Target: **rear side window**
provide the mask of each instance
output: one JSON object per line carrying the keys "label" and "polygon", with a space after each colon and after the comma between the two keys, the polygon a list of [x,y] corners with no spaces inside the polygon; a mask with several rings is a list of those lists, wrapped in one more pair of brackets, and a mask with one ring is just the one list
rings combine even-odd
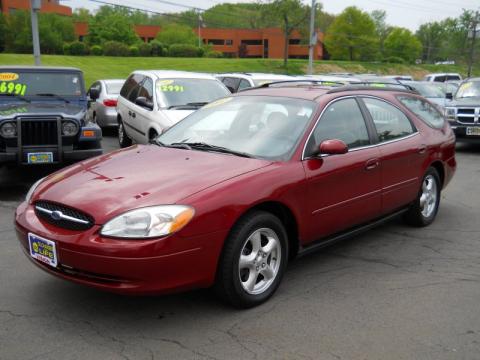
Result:
{"label": "rear side window", "polygon": [[243,79],[240,82],[240,84],[238,90],[247,89],[245,88],[250,88],[251,86],[249,82],[247,80]]}
{"label": "rear side window", "polygon": [[337,139],[341,140],[351,149],[358,147],[369,145],[370,141],[365,121],[358,105],[355,99],[350,98],[337,101],[327,107],[323,114],[308,143],[308,154],[311,154],[324,140],[333,139]]}
{"label": "rear side window", "polygon": [[224,77],[222,81],[227,88],[233,92],[236,92],[239,84],[239,80],[238,78],[230,77]]}
{"label": "rear side window", "polygon": [[436,108],[425,100],[414,97],[408,96],[397,96],[398,100],[406,107],[411,111],[417,115],[418,117],[429,125],[433,127],[441,129],[444,125],[444,118]]}
{"label": "rear side window", "polygon": [[370,98],[362,98],[372,118],[375,125],[378,137],[380,142],[385,142],[413,134],[416,131],[410,121],[402,111],[384,101]]}
{"label": "rear side window", "polygon": [[153,83],[152,79],[148,78],[146,78],[146,79],[140,88],[137,97],[144,97],[148,100],[152,102],[153,102]]}
{"label": "rear side window", "polygon": [[142,81],[143,77],[142,75],[138,74],[131,74],[125,82],[120,92],[120,95],[125,98],[129,98],[129,96],[133,89],[137,87],[138,90],[138,84]]}

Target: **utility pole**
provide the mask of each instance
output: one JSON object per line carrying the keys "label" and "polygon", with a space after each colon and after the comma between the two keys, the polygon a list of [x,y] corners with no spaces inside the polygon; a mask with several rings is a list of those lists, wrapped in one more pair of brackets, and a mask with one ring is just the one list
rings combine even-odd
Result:
{"label": "utility pole", "polygon": [[199,9],[198,11],[198,46],[200,49],[201,45],[201,29],[203,20]]}
{"label": "utility pole", "polygon": [[36,66],[41,66],[40,51],[39,31],[38,28],[38,19],[37,15],[40,10],[41,6],[41,0],[31,0],[31,18],[32,32],[33,52]]}
{"label": "utility pole", "polygon": [[474,55],[475,45],[476,39],[477,27],[480,21],[480,12],[476,10],[472,25],[472,38],[470,52],[468,62],[468,77],[471,77],[472,68],[474,60]]}
{"label": "utility pole", "polygon": [[311,75],[313,74],[313,64],[314,48],[317,42],[315,30],[315,22],[316,4],[316,0],[312,0],[310,22],[310,27],[309,48],[309,55],[308,74]]}

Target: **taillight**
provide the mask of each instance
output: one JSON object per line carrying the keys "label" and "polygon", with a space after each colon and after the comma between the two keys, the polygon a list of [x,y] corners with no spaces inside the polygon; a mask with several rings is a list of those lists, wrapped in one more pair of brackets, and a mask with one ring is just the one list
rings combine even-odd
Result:
{"label": "taillight", "polygon": [[117,105],[117,100],[113,99],[106,99],[103,101],[103,105],[107,107],[116,107]]}

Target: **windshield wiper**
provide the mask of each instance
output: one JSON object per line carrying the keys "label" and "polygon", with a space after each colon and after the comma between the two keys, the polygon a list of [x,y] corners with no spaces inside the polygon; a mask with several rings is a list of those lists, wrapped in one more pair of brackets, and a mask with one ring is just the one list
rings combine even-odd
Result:
{"label": "windshield wiper", "polygon": [[160,141],[156,139],[155,139],[151,142],[159,146],[173,148],[177,148],[190,150],[192,149],[191,146],[186,143],[184,143],[178,142],[169,144],[165,144]]}
{"label": "windshield wiper", "polygon": [[190,146],[190,148],[205,151],[211,151],[223,153],[226,153],[238,156],[249,158],[253,158],[253,156],[247,153],[237,151],[229,149],[229,148],[218,146],[213,145],[202,142],[183,142],[181,143],[173,143],[172,145],[174,144],[179,145],[181,144]]}
{"label": "windshield wiper", "polygon": [[191,102],[189,103],[176,105],[172,105],[167,108],[168,109],[197,109],[209,103],[207,102]]}
{"label": "windshield wiper", "polygon": [[67,103],[69,103],[71,102],[67,99],[59,95],[52,93],[38,93],[34,95],[36,96],[53,97],[57,99],[61,100]]}
{"label": "windshield wiper", "polygon": [[26,102],[30,103],[32,101],[22,96],[19,96],[12,93],[7,93],[5,94],[0,94],[0,96],[3,96],[14,97]]}

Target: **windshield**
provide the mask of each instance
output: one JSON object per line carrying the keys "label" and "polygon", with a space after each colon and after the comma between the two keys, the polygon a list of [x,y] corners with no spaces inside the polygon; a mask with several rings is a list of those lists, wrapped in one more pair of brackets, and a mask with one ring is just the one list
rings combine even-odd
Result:
{"label": "windshield", "polygon": [[120,91],[124,83],[125,82],[118,81],[120,82],[106,82],[106,89],[108,94],[120,94]]}
{"label": "windshield", "polygon": [[443,92],[440,85],[432,84],[412,83],[408,84],[413,87],[416,90],[423,96],[429,98],[444,98],[445,96],[444,90]]}
{"label": "windshield", "polygon": [[480,97],[480,81],[469,81],[461,84],[457,91],[456,95],[455,93],[455,98],[479,97]]}
{"label": "windshield", "polygon": [[60,96],[73,96],[77,97],[83,94],[83,87],[81,74],[78,72],[39,72],[20,70],[12,70],[8,72],[0,72],[0,95],[29,96],[34,96],[38,94],[54,94]]}
{"label": "windshield", "polygon": [[224,98],[210,104],[195,112],[171,128],[159,137],[159,141],[166,145],[178,143],[205,143],[210,145],[224,147],[236,152],[243,153],[256,157],[277,160],[284,160],[290,157],[307,126],[314,111],[316,103],[311,101],[279,97],[253,96],[240,96]]}
{"label": "windshield", "polygon": [[158,101],[162,107],[173,107],[191,104],[208,103],[231,94],[218,80],[202,79],[181,79],[167,79],[157,80],[156,85],[158,97]]}

